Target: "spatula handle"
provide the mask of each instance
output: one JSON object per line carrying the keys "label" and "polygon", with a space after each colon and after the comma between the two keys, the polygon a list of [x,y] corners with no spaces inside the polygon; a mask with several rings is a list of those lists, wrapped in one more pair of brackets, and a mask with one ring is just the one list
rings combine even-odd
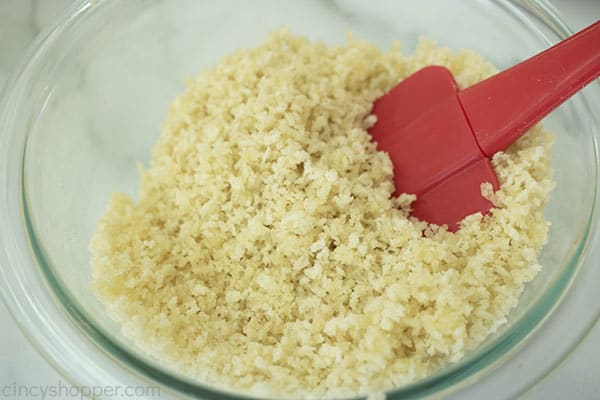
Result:
{"label": "spatula handle", "polygon": [[476,138],[483,152],[489,157],[506,148],[551,111],[600,75],[600,20],[592,25],[541,53],[502,72],[460,92],[459,97]]}

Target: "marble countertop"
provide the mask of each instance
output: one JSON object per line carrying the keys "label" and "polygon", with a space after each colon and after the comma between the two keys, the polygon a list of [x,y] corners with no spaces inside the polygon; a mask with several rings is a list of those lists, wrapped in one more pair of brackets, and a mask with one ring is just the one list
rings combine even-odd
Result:
{"label": "marble countertop", "polygon": [[[0,88],[2,87],[10,72],[15,67],[29,45],[40,32],[69,6],[72,0],[0,0]],[[575,399],[600,399],[600,382],[597,375],[600,370],[600,324],[597,324],[587,337],[562,365],[527,394],[527,398],[537,400],[577,398]],[[8,385],[55,385],[59,382],[64,382],[58,374],[35,350],[16,325],[2,302],[0,302],[0,319],[2,323],[0,333],[0,387]],[[553,0],[556,6],[574,30],[592,23],[600,18],[600,0]],[[33,398],[31,397],[8,397],[0,392],[0,398]]]}

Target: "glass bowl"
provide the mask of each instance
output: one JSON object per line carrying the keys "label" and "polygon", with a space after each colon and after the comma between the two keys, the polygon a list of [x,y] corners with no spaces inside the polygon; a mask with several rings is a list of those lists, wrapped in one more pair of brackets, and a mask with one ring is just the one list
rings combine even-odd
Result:
{"label": "glass bowl", "polygon": [[[183,81],[237,48],[256,46],[271,30],[286,24],[292,32],[330,43],[342,43],[348,30],[385,48],[398,38],[409,52],[422,34],[448,47],[474,49],[502,70],[571,34],[549,3],[534,0],[449,2],[445,0],[418,0],[366,2],[360,0],[328,1],[208,1],[182,0],[80,1],[50,30],[38,40],[4,92],[0,106],[0,239],[0,282],[4,298],[14,318],[39,351],[73,384],[86,387],[149,386],[153,396],[159,394],[193,398],[244,398],[242,394],[219,389],[186,379],[139,351],[106,315],[104,309],[91,292],[88,244],[96,222],[106,206],[110,191],[121,191],[134,196],[138,186],[137,162],[147,163],[169,103],[184,87]],[[470,386],[462,397],[493,391],[504,398],[522,393],[552,369],[576,345],[598,317],[599,306],[590,307],[583,304],[600,304],[593,283],[600,279],[592,261],[599,256],[598,210],[598,118],[589,107],[600,88],[595,82],[552,113],[543,123],[557,135],[552,160],[557,184],[546,213],[553,226],[540,259],[545,268],[527,288],[507,324],[463,360],[450,365],[429,378],[386,393],[392,399],[435,397]],[[570,286],[569,297],[558,306]]]}

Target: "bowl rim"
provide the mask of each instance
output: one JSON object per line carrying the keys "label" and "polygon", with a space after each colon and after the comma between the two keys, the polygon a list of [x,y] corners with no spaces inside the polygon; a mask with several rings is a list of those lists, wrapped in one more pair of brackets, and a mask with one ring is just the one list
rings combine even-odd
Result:
{"label": "bowl rim", "polygon": [[[512,357],[543,324],[558,306],[566,294],[583,262],[593,234],[598,236],[598,182],[593,190],[592,209],[578,245],[557,282],[557,290],[549,290],[551,296],[542,296],[540,308],[534,306],[500,336],[480,349],[477,353],[422,380],[385,392],[390,399],[422,397],[458,389],[461,383],[476,375],[488,373],[508,358]],[[33,263],[40,266],[35,270],[42,275],[46,288],[76,329],[124,368],[130,368],[147,380],[158,383],[187,396],[224,399],[248,399],[246,396],[194,382],[148,363],[113,339],[111,335],[95,324],[93,319],[78,303],[53,273],[37,237],[32,219],[29,213],[24,171],[26,146],[23,146],[18,179],[22,232],[29,242],[27,248],[31,253]],[[11,233],[2,229],[0,239],[0,250],[2,295],[13,317],[30,341],[43,356],[71,382],[77,381],[44,347],[44,342],[30,334],[32,326],[36,326],[34,320],[23,319],[21,314],[35,303],[29,295],[23,297],[17,293],[19,289],[27,290],[23,286],[24,281],[13,272],[18,265],[9,251],[14,238],[10,238]],[[3,127],[3,121],[10,119],[11,108],[8,99],[22,87],[24,78],[43,53],[60,35],[67,26],[98,3],[92,0],[77,0],[68,13],[34,43],[13,79],[8,80],[0,97],[0,132]],[[529,4],[534,15],[564,39],[572,33],[547,0],[524,0]],[[503,7],[508,7],[510,12],[524,15],[513,0],[490,0]],[[16,168],[4,168],[8,161],[3,161],[2,172],[7,182],[14,182],[15,177],[8,174]],[[595,177],[598,178],[598,152],[595,148]],[[0,190],[1,200],[10,195],[4,186]],[[0,138],[0,153],[3,145],[8,150],[9,141]],[[9,226],[4,215],[0,215],[1,227]],[[597,140],[593,137],[595,147]]]}

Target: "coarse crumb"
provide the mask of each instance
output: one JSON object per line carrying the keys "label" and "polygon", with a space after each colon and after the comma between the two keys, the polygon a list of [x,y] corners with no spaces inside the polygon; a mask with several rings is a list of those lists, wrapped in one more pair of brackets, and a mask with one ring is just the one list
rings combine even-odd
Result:
{"label": "coarse crumb", "polygon": [[538,126],[492,160],[501,185],[495,194],[484,186],[481,191],[497,205],[487,216],[468,216],[455,234],[408,217],[412,194],[393,198],[392,164],[387,154],[377,151],[366,130],[376,119],[369,115],[373,101],[405,77],[428,64],[447,66],[464,88],[494,73],[493,67],[471,51],[452,52],[424,40],[412,56],[402,55],[397,45],[385,53],[369,43],[349,37],[346,45],[331,47],[294,36],[284,29],[272,33],[260,47],[237,51],[189,82],[187,90],[172,103],[148,170],[142,171],[139,201],[122,194],[114,194],[91,242],[94,290],[126,334],[143,349],[184,374],[207,383],[261,395],[312,398],[337,397],[380,392],[425,377],[448,362],[456,361],[504,323],[525,285],[540,269],[537,256],[546,239],[548,227],[543,211],[553,185],[550,160],[551,136]]}

